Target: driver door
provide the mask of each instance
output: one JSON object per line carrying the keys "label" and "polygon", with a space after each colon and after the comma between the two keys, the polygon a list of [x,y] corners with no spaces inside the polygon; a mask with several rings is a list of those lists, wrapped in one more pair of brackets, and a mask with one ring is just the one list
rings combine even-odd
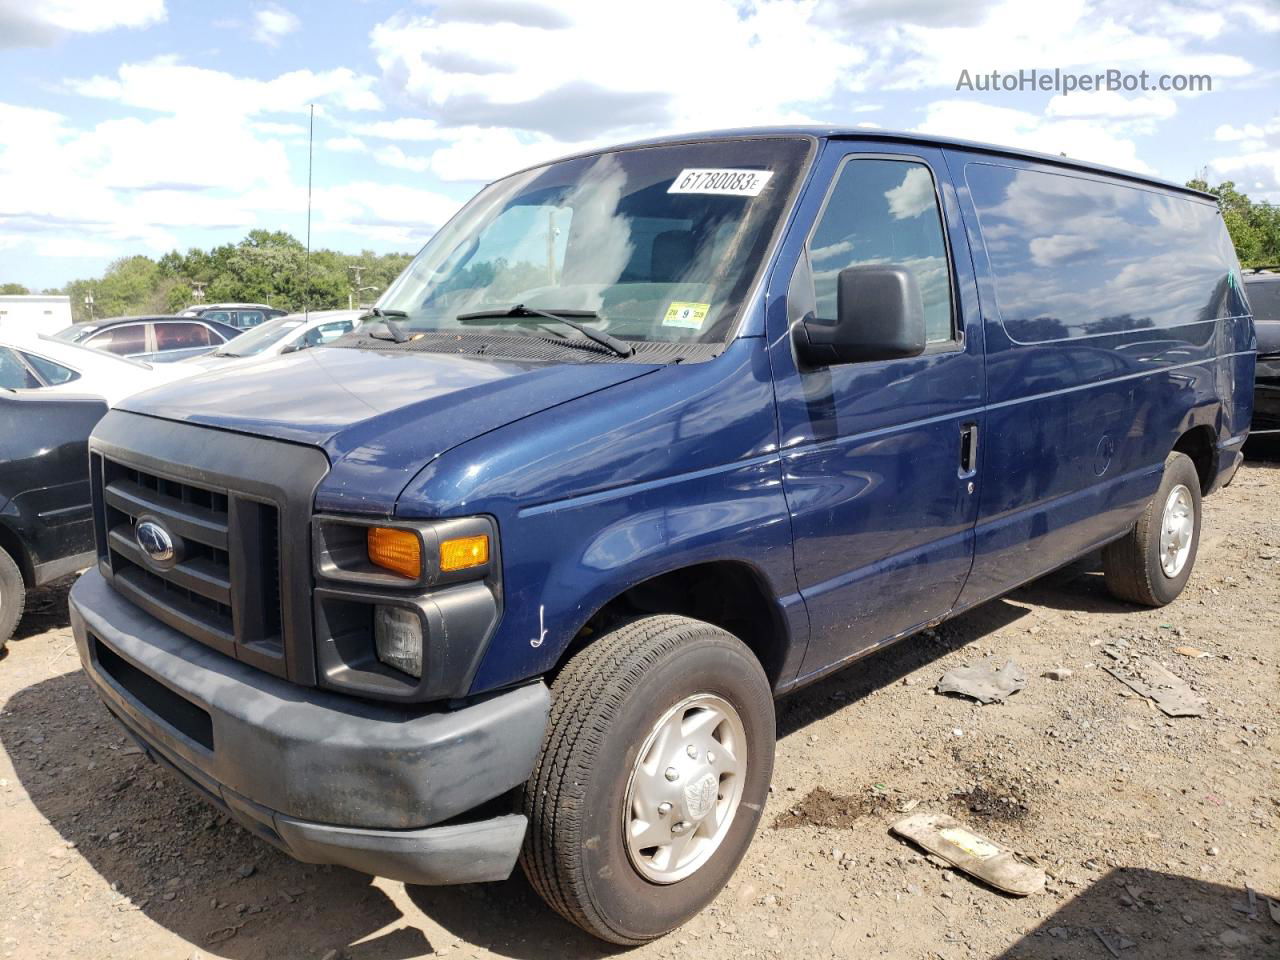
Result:
{"label": "driver door", "polygon": [[[946,614],[954,605],[971,567],[980,475],[978,459],[984,385],[981,324],[967,242],[941,152],[916,146],[832,141],[818,162],[814,183],[828,188],[807,191],[797,223],[812,225],[800,244],[790,237],[771,291],[768,321],[777,394],[784,489],[791,514],[797,579],[810,616],[811,639],[799,676],[815,675]],[[925,306],[928,345],[922,356],[805,369],[792,350],[789,328],[808,316],[835,321],[837,275],[843,268],[866,264],[895,264],[913,272]]]}

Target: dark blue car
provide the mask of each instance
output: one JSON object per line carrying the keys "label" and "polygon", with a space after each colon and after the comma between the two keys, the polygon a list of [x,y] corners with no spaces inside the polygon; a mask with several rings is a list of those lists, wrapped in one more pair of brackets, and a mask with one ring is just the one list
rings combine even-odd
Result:
{"label": "dark blue car", "polygon": [[1256,339],[1233,249],[1213,197],[1145,177],[994,147],[882,132],[783,129],[684,137],[604,150],[525,170],[490,185],[430,241],[356,333],[318,349],[153,390],[108,413],[91,438],[99,564],[72,591],[72,620],[84,667],[110,710],[147,750],[257,835],[303,861],[338,864],[416,884],[502,880],[520,860],[534,887],[563,915],[606,941],[634,945],[676,928],[716,896],[744,854],[767,798],[774,752],[773,698],[1102,547],[1108,586],[1122,600],[1154,607],[1175,601],[1194,568],[1203,498],[1233,478],[1250,422]]}
{"label": "dark blue car", "polygon": [[1280,273],[1256,271],[1244,277],[1246,293],[1255,319],[1258,353],[1256,371],[1254,408],[1251,435],[1271,440],[1280,437]]}

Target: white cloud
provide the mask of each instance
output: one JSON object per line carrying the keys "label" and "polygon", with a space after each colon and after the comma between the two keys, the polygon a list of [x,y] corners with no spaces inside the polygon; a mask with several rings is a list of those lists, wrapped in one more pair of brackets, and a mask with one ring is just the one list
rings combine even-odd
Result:
{"label": "white cloud", "polygon": [[915,128],[920,132],[1000,144],[1052,154],[1064,154],[1072,159],[1088,161],[1144,173],[1153,172],[1151,167],[1138,156],[1137,147],[1133,140],[1109,130],[1105,124],[1078,118],[1054,119],[1025,111],[966,100],[946,100],[929,103],[925,120]]}
{"label": "white cloud", "polygon": [[398,14],[373,29],[371,44],[388,83],[398,88],[438,127],[504,128],[567,142],[619,137],[635,131],[683,130],[803,119],[838,90],[847,71],[863,59],[862,49],[808,23],[816,0],[765,0],[745,7],[725,0],[650,0],[643,17],[626,17],[626,40],[620,43],[618,7],[595,0],[566,0],[557,4],[486,0],[489,6],[501,5],[505,12],[484,22],[465,4],[449,3],[422,14]]}
{"label": "white cloud", "polygon": [[855,88],[872,82],[889,88],[920,89],[945,86],[953,90],[962,71],[1015,73],[1030,66],[1080,73],[1098,73],[1110,68],[1132,73],[1145,70],[1152,74],[1211,74],[1215,79],[1244,77],[1256,71],[1252,63],[1233,53],[1202,52],[1200,30],[1212,29],[1210,8],[1166,1],[1147,8],[1123,6],[1101,0],[1061,0],[1037,6],[1031,17],[1023,0],[1003,0],[986,8],[986,16],[976,24],[955,26],[911,22],[890,28],[878,41],[889,48],[885,60],[871,62],[872,73],[854,78]]}
{"label": "white cloud", "polygon": [[1269,135],[1280,134],[1280,116],[1264,126],[1259,124],[1247,123],[1240,127],[1236,127],[1229,124],[1223,124],[1217,127],[1214,133],[1214,140],[1226,142],[1244,141],[1257,142]]}
{"label": "white cloud", "polygon": [[253,40],[271,46],[278,46],[282,38],[298,30],[302,24],[299,18],[289,10],[274,4],[255,10],[253,16]]}
{"label": "white cloud", "polygon": [[1280,202],[1280,115],[1262,124],[1248,124],[1238,127],[1225,124],[1218,127],[1214,135],[1215,140],[1234,143],[1238,152],[1234,155],[1216,157],[1208,164],[1211,182],[1234,181],[1239,189],[1249,194],[1252,199],[1269,201],[1273,203]]}
{"label": "white cloud", "polygon": [[305,136],[308,132],[307,127],[296,123],[286,123],[271,121],[255,121],[250,124],[251,128],[258,132],[276,136]]}
{"label": "white cloud", "polygon": [[165,0],[40,0],[0,0],[0,48],[12,47],[47,46],[69,33],[98,33],[120,28],[141,28],[166,20]]}
{"label": "white cloud", "polygon": [[1150,95],[1127,97],[1118,92],[1098,91],[1055,96],[1050,99],[1045,111],[1046,116],[1053,117],[1099,118],[1123,120],[1152,118],[1167,119],[1177,113],[1177,104],[1174,98],[1168,95]]}
{"label": "white cloud", "polygon": [[352,132],[363,136],[404,141],[429,141],[449,139],[451,134],[433,121],[421,118],[402,117],[392,120],[352,125]]}
{"label": "white cloud", "polygon": [[364,142],[357,137],[349,136],[325,139],[323,145],[325,149],[333,152],[354,153],[364,152],[366,148]]}
{"label": "white cloud", "polygon": [[145,62],[121,64],[114,77],[98,75],[85,79],[69,79],[63,84],[68,91],[93,98],[111,100],[126,106],[168,113],[202,113],[207,119],[273,113],[301,113],[313,102],[350,111],[377,111],[384,106],[372,89],[376,79],[343,67],[317,73],[310,70],[291,71],[265,81],[183,63],[173,56],[161,56]]}

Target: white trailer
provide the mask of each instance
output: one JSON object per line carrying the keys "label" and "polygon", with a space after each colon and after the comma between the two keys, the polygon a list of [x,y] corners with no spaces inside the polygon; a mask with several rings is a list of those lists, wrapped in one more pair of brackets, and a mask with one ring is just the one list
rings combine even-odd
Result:
{"label": "white trailer", "polygon": [[15,335],[51,335],[73,323],[69,295],[0,295],[0,329]]}

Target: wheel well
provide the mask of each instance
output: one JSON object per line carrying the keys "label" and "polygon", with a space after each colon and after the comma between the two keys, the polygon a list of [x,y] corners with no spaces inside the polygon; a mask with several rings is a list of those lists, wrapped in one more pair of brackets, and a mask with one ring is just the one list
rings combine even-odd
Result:
{"label": "wheel well", "polygon": [[1199,477],[1202,495],[1208,492],[1214,480],[1215,456],[1215,435],[1210,427],[1202,425],[1192,428],[1182,435],[1174,445],[1173,450],[1185,454],[1193,461]]}
{"label": "wheel well", "polygon": [[747,565],[731,561],[719,561],[685,567],[656,576],[633,586],[609,601],[590,618],[565,652],[562,663],[600,634],[618,623],[644,615],[679,614],[714,624],[741,639],[758,658],[771,683],[776,685],[786,657],[787,633],[771,593],[757,573]]}
{"label": "wheel well", "polygon": [[7,552],[17,565],[22,576],[25,585],[30,588],[34,579],[34,573],[30,566],[30,561],[28,556],[16,534],[2,523],[0,523],[0,548]]}

